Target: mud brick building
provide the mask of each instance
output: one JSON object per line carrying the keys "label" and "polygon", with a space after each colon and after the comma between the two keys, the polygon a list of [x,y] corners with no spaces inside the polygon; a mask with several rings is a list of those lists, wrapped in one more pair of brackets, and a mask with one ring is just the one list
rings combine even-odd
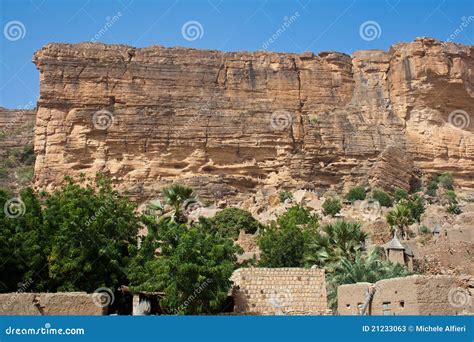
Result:
{"label": "mud brick building", "polygon": [[[361,283],[342,285],[338,287],[338,315],[360,315],[365,303],[368,302],[365,314],[370,315],[457,315],[472,312],[472,301],[467,291],[460,287],[457,277],[440,275],[436,276],[413,275],[413,276],[395,278],[382,280],[375,283]],[[367,300],[370,290],[374,291],[372,299]]]}

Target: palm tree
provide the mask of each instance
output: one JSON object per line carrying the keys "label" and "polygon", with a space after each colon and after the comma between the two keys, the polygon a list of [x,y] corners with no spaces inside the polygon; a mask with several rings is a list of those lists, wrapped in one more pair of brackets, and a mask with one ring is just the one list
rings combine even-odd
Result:
{"label": "palm tree", "polygon": [[178,184],[168,187],[162,188],[162,194],[164,198],[165,202],[174,208],[174,217],[179,221],[184,218],[182,214],[181,207],[185,201],[194,197],[194,192],[192,188]]}
{"label": "palm tree", "polygon": [[387,213],[386,219],[388,224],[393,227],[396,226],[401,237],[404,238],[408,238],[407,231],[408,226],[413,223],[413,219],[409,208],[405,202],[399,202],[396,207]]}
{"label": "palm tree", "polygon": [[309,246],[309,252],[306,259],[307,264],[323,266],[328,270],[333,269],[338,264],[341,259],[352,259],[356,252],[364,249],[365,240],[367,239],[367,234],[361,231],[360,224],[356,222],[338,221],[336,223],[323,226],[320,232],[317,233],[313,241]]}
{"label": "palm tree", "polygon": [[367,253],[359,251],[355,254],[355,259],[349,259],[345,258],[341,259],[332,272],[327,274],[328,296],[329,305],[334,309],[337,305],[337,289],[339,285],[346,284],[351,284],[359,282],[365,282],[374,283],[383,279],[393,278],[403,276],[410,274],[405,267],[398,263],[393,263],[384,259],[382,249],[375,249]]}

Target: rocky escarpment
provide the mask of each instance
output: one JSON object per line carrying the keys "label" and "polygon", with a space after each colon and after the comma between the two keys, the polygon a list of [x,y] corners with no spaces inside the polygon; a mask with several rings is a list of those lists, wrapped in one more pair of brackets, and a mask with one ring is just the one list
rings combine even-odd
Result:
{"label": "rocky escarpment", "polygon": [[[394,45],[389,51],[360,51],[351,56],[334,52],[293,54],[264,52],[221,52],[156,46],[138,49],[122,45],[84,44],[48,44],[36,53],[33,60],[40,72],[41,82],[35,141],[36,160],[35,173],[37,186],[58,185],[66,174],[105,172],[124,188],[133,188],[140,195],[151,194],[164,184],[179,180],[195,187],[202,193],[218,197],[249,191],[258,186],[336,188],[366,181],[385,187],[396,184],[407,187],[411,178],[420,172],[431,173],[451,171],[460,186],[473,187],[472,176],[474,169],[474,98],[474,48],[420,38],[413,42]],[[392,151],[396,151],[397,163],[387,161]]]}
{"label": "rocky escarpment", "polygon": [[29,184],[33,175],[34,154],[33,153],[34,128],[35,124],[35,110],[27,109],[10,110],[0,107],[0,188],[6,188],[11,190],[15,190],[20,186]]}

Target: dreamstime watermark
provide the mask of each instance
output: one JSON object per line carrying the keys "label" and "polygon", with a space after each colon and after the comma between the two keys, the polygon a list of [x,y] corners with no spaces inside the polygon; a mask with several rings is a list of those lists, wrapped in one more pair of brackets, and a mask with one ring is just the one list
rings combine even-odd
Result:
{"label": "dreamstime watermark", "polygon": [[94,215],[90,217],[85,221],[85,225],[88,227],[101,215],[111,207],[113,206],[113,201],[114,201],[118,198],[119,194],[118,193],[114,193],[111,198],[106,199],[105,204],[100,207],[99,208],[94,214]]}
{"label": "dreamstime watermark", "polygon": [[177,308],[172,310],[171,314],[178,314],[182,312],[190,305],[191,305],[194,300],[214,281],[212,279],[208,278],[204,281],[204,282],[195,284],[195,288],[192,294],[187,297],[183,304],[182,304]]}
{"label": "dreamstime watermark", "polygon": [[16,20],[12,21],[9,21],[9,22],[5,24],[3,32],[6,39],[10,41],[17,41],[24,38],[26,34],[26,28],[24,24],[20,21]]}
{"label": "dreamstime watermark", "polygon": [[106,130],[111,127],[114,122],[114,115],[110,111],[105,109],[101,109],[93,114],[92,121],[95,128],[99,130]]}
{"label": "dreamstime watermark", "polygon": [[51,323],[45,323],[44,327],[36,328],[17,328],[10,326],[5,329],[5,334],[8,335],[85,335],[85,329],[81,328],[52,328]]}
{"label": "dreamstime watermark", "polygon": [[284,314],[287,310],[292,300],[292,295],[291,291],[287,288],[276,288],[272,289],[268,297],[268,301],[275,309],[279,314]]}
{"label": "dreamstime watermark", "polygon": [[289,17],[287,16],[284,17],[284,21],[282,25],[275,31],[271,37],[262,44],[262,48],[265,50],[279,38],[300,16],[299,12],[295,12],[294,14]]}
{"label": "dreamstime watermark", "polygon": [[362,39],[366,41],[372,41],[377,39],[381,37],[382,31],[381,26],[376,21],[370,20],[371,21],[366,21],[360,25],[359,30],[359,34]]}
{"label": "dreamstime watermark", "polygon": [[183,38],[188,41],[194,41],[202,38],[204,34],[204,29],[201,23],[197,21],[193,20],[192,21],[188,21],[182,25],[181,32]]}
{"label": "dreamstime watermark", "polygon": [[443,44],[444,46],[447,43],[453,42],[468,26],[474,21],[474,16],[470,15],[472,16],[467,17],[463,16],[461,19],[462,22],[461,23],[458,28],[456,28],[453,32],[446,40]]}
{"label": "dreamstime watermark", "polygon": [[291,113],[285,110],[278,110],[274,112],[273,112],[270,117],[270,123],[271,127],[275,130],[281,131],[287,129],[292,125],[293,121],[293,117],[292,117]]}
{"label": "dreamstime watermark", "polygon": [[119,10],[115,15],[106,17],[106,22],[102,28],[91,38],[90,42],[94,43],[101,39],[109,30],[115,23],[119,21],[119,20],[122,16],[122,14]]}
{"label": "dreamstime watermark", "polygon": [[12,219],[20,217],[24,215],[26,211],[26,206],[22,199],[18,197],[14,197],[5,202],[4,207],[4,212],[6,216],[7,217],[12,218]]}
{"label": "dreamstime watermark", "polygon": [[448,116],[448,122],[452,125],[457,128],[463,129],[467,129],[470,125],[470,116],[466,111],[462,110],[453,110]]}
{"label": "dreamstime watermark", "polygon": [[9,296],[9,298],[6,303],[3,304],[2,309],[4,311],[9,307],[16,301],[20,294],[25,293],[29,287],[33,284],[33,280],[30,278],[23,283],[18,283],[18,290],[11,296]]}
{"label": "dreamstime watermark", "polygon": [[92,295],[92,299],[94,304],[95,305],[102,308],[107,307],[113,303],[115,299],[115,297],[113,291],[109,288],[105,287],[101,287],[97,289],[96,289]]}
{"label": "dreamstime watermark", "polygon": [[471,304],[471,297],[468,290],[464,288],[460,287],[455,287],[457,288],[451,288],[449,292],[448,293],[448,301],[451,306],[457,308],[466,308],[470,306]]}

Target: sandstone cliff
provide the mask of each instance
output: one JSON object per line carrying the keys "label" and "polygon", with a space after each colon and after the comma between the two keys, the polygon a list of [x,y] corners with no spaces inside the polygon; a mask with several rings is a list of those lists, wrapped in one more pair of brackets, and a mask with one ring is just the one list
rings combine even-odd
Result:
{"label": "sandstone cliff", "polygon": [[[238,52],[234,53],[156,46],[138,49],[122,45],[84,44],[48,44],[35,54],[33,60],[40,72],[41,83],[36,125],[35,150],[37,154],[35,169],[36,185],[50,187],[59,184],[65,175],[90,174],[100,171],[107,173],[123,188],[133,188],[141,197],[151,194],[163,185],[178,180],[196,187],[201,194],[219,197],[250,191],[258,186],[341,188],[365,181],[387,188],[391,183],[408,188],[411,178],[419,173],[452,172],[458,185],[473,187],[474,135],[474,47],[443,43],[427,38],[420,38],[413,42],[394,45],[389,51],[360,51],[351,56],[334,52],[294,54],[263,52]],[[396,155],[396,163],[389,160],[392,153]]]}

